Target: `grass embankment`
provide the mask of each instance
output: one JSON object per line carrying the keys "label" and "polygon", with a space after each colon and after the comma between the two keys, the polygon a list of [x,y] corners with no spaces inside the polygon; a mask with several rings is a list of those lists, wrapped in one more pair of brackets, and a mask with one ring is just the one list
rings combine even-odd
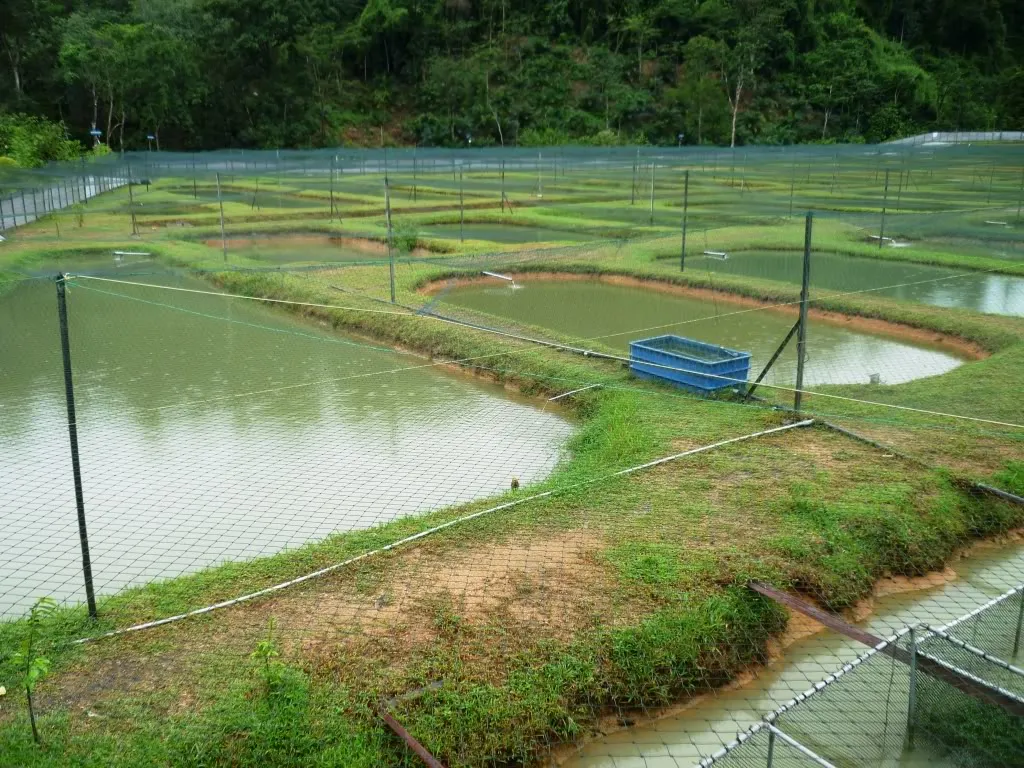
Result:
{"label": "grass embankment", "polygon": [[[883,574],[917,575],[942,566],[961,545],[1024,523],[1020,508],[969,496],[943,471],[928,471],[827,431],[802,429],[727,447],[623,478],[576,486],[626,466],[780,423],[783,416],[764,407],[702,400],[631,380],[621,367],[552,351],[420,317],[306,308],[315,319],[444,360],[475,358],[475,371],[533,394],[559,392],[581,383],[606,384],[569,400],[580,425],[566,463],[541,487],[521,490],[506,499],[553,487],[566,491],[460,525],[298,588],[182,623],[79,647],[60,645],[86,630],[81,611],[60,612],[46,629],[55,673],[39,687],[45,748],[34,748],[9,661],[0,666],[0,683],[8,687],[0,715],[0,760],[15,765],[105,764],[358,765],[415,764],[373,714],[380,697],[402,695],[439,680],[444,684],[396,702],[397,717],[433,752],[453,766],[536,761],[550,745],[582,735],[600,712],[663,704],[722,684],[765,657],[766,640],[785,625],[783,613],[742,586],[753,577],[804,591],[836,611],[853,606]],[[269,558],[223,566],[123,593],[101,602],[104,627],[164,616],[290,578],[495,503],[491,499],[330,539]],[[1015,320],[915,307],[878,299],[843,297],[828,307],[964,336],[994,354],[959,370],[976,374],[870,389],[870,397],[905,402],[943,396],[952,411],[984,396],[986,411],[1020,409],[999,391],[1024,363]],[[332,276],[227,272],[216,280],[232,293],[379,309],[375,301],[331,289]],[[598,249],[581,262],[563,258],[528,268],[624,274],[703,286],[697,274],[680,278],[645,252],[624,255]],[[421,284],[459,271],[413,261],[400,266],[399,299],[412,303]],[[771,301],[790,300],[792,286],[716,278],[715,288]],[[146,242],[163,259],[184,266],[207,262],[210,253],[202,245]],[[380,265],[346,268],[340,282],[361,294],[383,295]],[[247,656],[267,634],[270,619],[283,668]],[[909,431],[935,422],[866,408],[863,419],[884,418]],[[0,625],[1,647],[11,649],[25,625]]]}

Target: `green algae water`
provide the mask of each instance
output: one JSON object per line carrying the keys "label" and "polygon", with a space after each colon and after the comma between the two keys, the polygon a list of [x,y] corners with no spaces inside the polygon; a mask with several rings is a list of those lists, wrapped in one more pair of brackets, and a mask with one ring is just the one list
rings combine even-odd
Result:
{"label": "green algae water", "polygon": [[[964,308],[984,313],[1024,316],[1024,278],[944,267],[845,255],[825,252],[814,252],[811,269],[812,297],[834,293],[857,292],[942,307]],[[730,253],[725,261],[700,255],[687,258],[686,268],[702,273],[737,275],[800,284],[802,277],[802,253],[783,251],[746,251]]]}
{"label": "green algae water", "polygon": [[[501,243],[562,242],[578,242],[592,240],[597,236],[588,232],[542,227],[476,223],[465,223],[462,228],[462,234],[465,240],[480,240]],[[418,231],[421,236],[456,240],[460,238],[460,225],[456,224],[442,224],[426,225]]]}
{"label": "green algae water", "polygon": [[[595,280],[571,281],[527,281],[516,289],[485,283],[454,288],[442,296],[445,303],[568,334],[578,339],[597,340],[626,354],[629,342],[671,333],[753,354],[750,376],[755,377],[795,322],[795,318],[777,310],[753,309],[734,303],[684,297],[636,287],[607,284]],[[888,336],[862,332],[840,325],[812,320],[809,326],[805,385],[869,383],[876,374],[882,384],[895,384],[944,373],[959,366],[963,360],[953,353]],[[768,383],[791,384],[795,381],[796,344],[792,342],[766,379]]]}
{"label": "green algae water", "polygon": [[[68,308],[85,504],[97,591],[103,593],[225,562],[275,553],[340,532],[367,528],[394,519],[502,492],[516,476],[523,484],[542,479],[557,465],[572,427],[566,420],[488,384],[439,370],[423,358],[398,353],[294,318],[251,301],[78,278],[68,287]],[[54,283],[42,278],[18,282],[0,297],[0,503],[0,617],[18,615],[42,594],[70,601],[82,600],[82,580]],[[120,276],[173,288],[209,290],[207,283],[163,271],[141,256]],[[80,273],[90,267],[112,273],[110,257],[88,256],[61,265]]]}

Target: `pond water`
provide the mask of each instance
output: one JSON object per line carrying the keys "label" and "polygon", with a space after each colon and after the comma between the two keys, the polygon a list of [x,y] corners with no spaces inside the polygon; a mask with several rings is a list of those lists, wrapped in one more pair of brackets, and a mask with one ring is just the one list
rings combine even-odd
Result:
{"label": "pond water", "polygon": [[[252,207],[254,211],[258,211],[259,207],[274,208],[318,208],[329,209],[330,204],[328,199],[318,199],[297,196],[270,190],[239,190],[230,188],[221,190],[220,199],[225,203],[243,204]],[[218,201],[217,190],[204,187],[197,188],[195,196],[191,187],[177,187],[169,190],[185,198],[216,205]]]}
{"label": "pond water", "polygon": [[[431,367],[426,360],[368,344],[242,300],[82,279],[67,289],[85,504],[97,591],[103,593],[224,562],[273,553],[325,537],[501,492],[516,476],[523,484],[541,479],[553,469],[573,428],[568,421],[493,386]],[[40,595],[81,601],[82,583],[54,286],[51,279],[22,281],[0,297],[0,496],[0,617],[20,613]],[[132,277],[178,288],[209,289],[209,285],[181,275],[152,275],[157,266],[149,263],[150,277]],[[110,257],[90,256],[62,267],[81,273],[91,266],[105,268]]]}
{"label": "pond water", "polygon": [[[482,223],[465,223],[462,229],[465,240],[482,240],[503,243],[553,242],[562,241],[580,242],[595,239],[595,235],[586,232],[531,226],[523,226]],[[458,240],[460,236],[460,228],[457,224],[442,224],[426,225],[418,231],[421,236]]]}
{"label": "pond water", "polygon": [[[235,257],[255,260],[272,264],[327,263],[354,261],[384,261],[388,257],[383,245],[366,239],[364,248],[341,239],[324,236],[291,236],[285,235],[247,238],[228,238],[228,261]],[[208,246],[215,249],[219,255],[222,243],[217,238],[206,241]],[[396,258],[408,257],[396,251]]]}
{"label": "pond water", "polygon": [[[779,660],[760,670],[754,680],[735,688],[721,691],[681,713],[641,727],[628,729],[590,742],[579,755],[563,763],[563,768],[686,768],[699,762],[763,717],[865,652],[866,647],[833,631],[825,630],[790,645]],[[877,636],[886,637],[912,623],[927,623],[938,627],[959,617],[1021,583],[1024,578],[1024,547],[1020,543],[981,550],[954,565],[958,579],[931,589],[893,594],[875,598],[873,615],[858,625]],[[802,715],[783,728],[813,749],[829,744],[832,732],[851,737],[851,724],[825,721],[815,714],[814,698],[792,710]],[[844,691],[842,679],[832,692],[853,697],[862,704],[855,710],[867,713],[876,704],[881,718],[886,706],[887,674],[860,675],[857,689]],[[962,766],[919,741],[917,749],[887,758],[882,764],[892,766]],[[889,702],[905,718],[906,700]],[[778,762],[782,765],[812,765],[811,761]],[[899,730],[901,715],[893,715],[894,730]],[[741,761],[723,762],[723,766],[741,765]],[[872,695],[869,683],[880,690]],[[877,764],[867,760],[852,765]]]}
{"label": "pond water", "polygon": [[[793,325],[795,318],[778,310],[752,309],[739,304],[678,296],[638,287],[614,285],[591,280],[553,281],[525,281],[516,289],[484,283],[454,288],[443,296],[444,302],[569,334],[579,339],[597,339],[626,353],[630,341],[671,333],[752,353],[751,378],[755,377]],[[805,370],[805,385],[868,383],[873,374],[879,374],[882,383],[893,384],[943,373],[959,366],[963,360],[950,352],[812,319],[808,331],[808,357]],[[794,340],[769,374],[768,383],[791,384],[795,379],[796,350]]]}
{"label": "pond water", "polygon": [[[811,267],[812,295],[835,292],[860,292],[943,307],[961,307],[984,313],[1024,316],[1024,278],[997,274],[983,273],[944,267],[892,261],[824,252],[814,252]],[[688,256],[685,268],[716,274],[733,274],[800,284],[802,277],[802,253],[782,251],[749,251],[729,254],[726,260],[697,256]]]}

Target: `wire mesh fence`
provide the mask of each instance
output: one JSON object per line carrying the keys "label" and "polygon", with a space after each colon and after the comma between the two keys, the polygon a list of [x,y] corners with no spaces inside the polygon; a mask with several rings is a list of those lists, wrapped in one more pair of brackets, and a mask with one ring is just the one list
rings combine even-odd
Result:
{"label": "wire mesh fence", "polygon": [[[23,616],[42,594],[59,599],[64,643],[125,631],[158,659],[160,684],[184,697],[173,658],[212,655],[247,680],[249,654],[269,637],[283,657],[363,698],[330,701],[347,713],[379,699],[451,765],[539,762],[565,742],[596,733],[601,715],[626,724],[680,700],[695,700],[699,716],[672,737],[644,730],[589,747],[581,765],[691,765],[715,752],[751,723],[856,656],[849,646],[821,643],[757,693],[746,687],[751,672],[776,657],[787,617],[745,589],[748,578],[779,581],[834,609],[852,610],[887,573],[915,578],[941,568],[962,546],[1021,524],[1017,506],[981,493],[980,480],[1013,497],[1024,430],[1016,384],[1024,319],[1019,146],[682,150],[404,151],[131,155],[85,169],[54,168],[6,181],[0,254],[0,475],[4,540],[0,547],[0,632],[17,638]],[[886,655],[860,663],[816,701],[751,734],[728,758],[812,765],[878,751],[879,763],[897,759],[907,736],[905,677]],[[667,334],[750,354],[749,372],[710,398],[633,376],[630,343]],[[1009,603],[940,629],[994,595],[1021,581],[1020,547],[1009,544],[988,575],[913,619],[898,605],[893,627],[922,622],[1012,664],[1000,638],[1015,618]],[[100,712],[122,688],[105,653],[132,643],[119,634],[84,646],[96,683],[55,683],[54,694]],[[65,379],[54,276],[66,288],[70,388]],[[990,662],[954,644],[950,664],[981,677]],[[86,617],[82,538],[87,533],[97,619]],[[83,502],[76,499],[68,421],[75,425]],[[807,323],[798,335],[804,264],[809,265]],[[59,188],[53,204],[33,219],[32,197]],[[815,210],[811,240],[804,239],[806,210]],[[874,696],[883,688],[894,706],[880,709]],[[454,712],[481,716],[469,729]],[[377,762],[408,760],[393,749]]]}
{"label": "wire mesh fence", "polygon": [[[747,728],[738,728],[735,737],[708,729],[715,721],[700,722],[700,712],[679,715],[644,727],[629,744],[624,738],[589,747],[573,766],[766,766],[789,765],[851,766],[906,765],[1015,765],[1019,763],[1021,732],[1020,693],[1024,672],[1005,661],[973,649],[954,635],[920,626],[901,628],[893,637],[868,650],[847,648],[847,659],[829,671],[826,653],[830,637],[817,640],[821,647],[812,652],[821,667],[800,663],[807,687]],[[1010,648],[1016,636],[1015,622],[1005,622],[998,616],[1018,604],[1024,586],[1019,586],[977,607],[969,614],[989,627],[987,638],[999,647]],[[957,587],[946,586],[940,595],[921,601],[908,612],[887,617],[894,624],[900,616],[940,616],[957,609]],[[972,575],[986,580],[1020,574],[984,566]],[[757,693],[758,682],[744,682],[749,705],[764,706]],[[750,718],[755,712],[741,708],[735,698],[729,710]],[[963,590],[961,606],[977,596],[972,590]],[[999,694],[999,701],[985,699],[986,693]],[[976,683],[976,687],[959,686],[963,681]],[[777,696],[785,689],[776,682]],[[815,668],[824,676],[814,680]],[[790,669],[794,688],[799,683]],[[703,706],[707,715],[716,710]],[[880,616],[871,622],[881,626]]]}

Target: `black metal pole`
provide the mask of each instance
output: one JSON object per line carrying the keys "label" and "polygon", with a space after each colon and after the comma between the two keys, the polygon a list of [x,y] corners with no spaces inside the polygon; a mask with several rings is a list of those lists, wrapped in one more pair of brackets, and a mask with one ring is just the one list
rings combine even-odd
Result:
{"label": "black metal pole", "polygon": [[1024,168],[1022,168],[1021,179],[1021,183],[1018,198],[1018,204],[1016,216],[1016,221],[1019,222],[1021,218],[1022,203],[1024,203]]}
{"label": "black metal pole", "polygon": [[128,184],[129,198],[129,205],[132,227],[132,235],[137,235],[138,233],[137,224],[134,207],[131,171],[130,162],[127,165]]}
{"label": "black metal pole", "polygon": [[684,188],[681,242],[681,272],[685,272],[686,233],[687,233],[688,197],[689,175],[689,170],[684,171]]}
{"label": "black metal pole", "polygon": [[631,195],[631,205],[635,205],[635,200],[637,184],[637,173],[639,162],[639,150],[637,150],[637,158],[633,164]]}
{"label": "black metal pole", "polygon": [[654,209],[655,205],[655,185],[656,165],[656,161],[652,160],[651,169],[651,187],[650,210],[650,225],[653,226],[655,219],[655,213]]}
{"label": "black metal pole", "polygon": [[805,222],[805,236],[799,322],[797,348],[797,373],[795,391],[794,408],[797,412],[801,409],[806,347],[808,300],[810,276],[811,248],[813,213],[808,211]]}
{"label": "black metal pole", "polygon": [[796,162],[794,158],[792,165],[791,172],[791,181],[789,201],[789,217],[792,218],[793,214],[795,183],[795,172]]}
{"label": "black metal pole", "polygon": [[885,215],[886,213],[887,198],[889,186],[889,171],[888,168],[885,172],[884,191],[883,204],[881,214],[879,238],[878,248],[881,249],[884,238]]}
{"label": "black metal pole", "polygon": [[385,205],[387,232],[387,245],[389,265],[390,299],[392,304],[396,303],[395,272],[394,249],[393,244],[392,221],[391,215],[389,185],[386,173],[385,176]]}
{"label": "black metal pole", "polygon": [[80,466],[76,416],[69,339],[66,299],[66,275],[60,274],[56,280],[57,301],[61,341],[69,436],[71,450],[72,466],[77,508],[78,524],[82,554],[84,580],[89,614],[91,618],[96,619],[97,615],[87,531]]}
{"label": "black metal pole", "polygon": [[335,166],[336,156],[332,156],[330,166],[330,219],[333,223],[335,213],[334,192],[334,184]]}
{"label": "black metal pole", "polygon": [[799,319],[792,327],[765,366],[752,385],[748,389],[745,396],[750,398],[756,389],[775,363],[801,325],[801,321]]}

